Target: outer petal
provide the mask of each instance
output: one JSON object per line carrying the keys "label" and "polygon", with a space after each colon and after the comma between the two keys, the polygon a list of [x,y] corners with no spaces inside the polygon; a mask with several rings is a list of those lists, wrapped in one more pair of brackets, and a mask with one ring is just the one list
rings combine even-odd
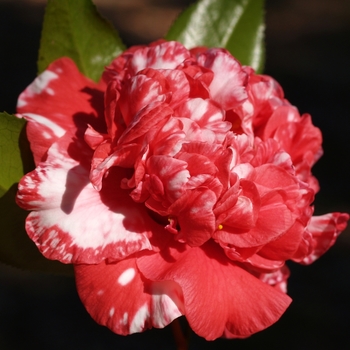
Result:
{"label": "outer petal", "polygon": [[103,83],[97,84],[87,78],[80,73],[71,59],[67,58],[62,58],[49,65],[48,69],[38,76],[19,97],[17,107],[18,113],[28,120],[27,135],[30,142],[36,164],[38,164],[49,147],[68,130],[73,133],[81,128],[80,133],[86,129],[87,124],[91,124],[94,128],[100,131],[104,130],[103,115],[103,91],[105,87]]}
{"label": "outer petal", "polygon": [[335,242],[340,233],[346,228],[349,215],[344,213],[330,213],[320,216],[313,216],[310,221],[309,225],[307,226],[307,230],[311,233],[312,237],[311,246],[311,253],[307,256],[301,261],[304,264],[310,264],[316,260],[328,250]]}
{"label": "outer petal", "polygon": [[96,265],[75,265],[75,272],[77,288],[80,297],[90,315],[100,324],[106,326],[116,333],[124,335],[137,332],[141,332],[148,328],[154,327],[159,328],[163,328],[183,313],[183,299],[181,290],[178,284],[172,281],[160,282],[152,282],[142,277],[135,263],[135,259],[131,258],[112,264],[103,263]]}
{"label": "outer petal", "polygon": [[145,208],[133,202],[127,191],[120,189],[120,180],[127,175],[124,169],[115,167],[110,171],[110,175],[105,180],[103,190],[99,192],[95,190],[89,180],[89,162],[92,152],[85,143],[70,143],[71,135],[66,135],[50,148],[46,162],[41,164],[32,172],[28,174],[21,180],[17,197],[18,204],[27,210],[35,210],[27,217],[26,226],[28,234],[47,258],[60,260],[65,263],[98,263],[105,259],[120,259],[142,249],[151,249],[151,245],[148,239],[153,232],[162,231],[161,227],[148,216]]}
{"label": "outer petal", "polygon": [[240,267],[231,262],[224,255],[222,250],[212,241],[201,247],[191,248],[179,245],[175,248],[152,255],[137,259],[137,264],[144,276],[149,279],[159,281],[175,281],[181,286],[184,298],[185,315],[192,329],[199,335],[210,341],[223,335],[226,327],[233,335],[241,337],[247,336],[266,328],[278,320],[292,300],[286,295],[272,287],[265,284]]}
{"label": "outer petal", "polygon": [[285,265],[284,265],[279,269],[271,273],[263,273],[259,275],[259,277],[263,282],[273,286],[279,290],[284,293],[287,293],[287,280],[290,276],[290,272],[289,268]]}

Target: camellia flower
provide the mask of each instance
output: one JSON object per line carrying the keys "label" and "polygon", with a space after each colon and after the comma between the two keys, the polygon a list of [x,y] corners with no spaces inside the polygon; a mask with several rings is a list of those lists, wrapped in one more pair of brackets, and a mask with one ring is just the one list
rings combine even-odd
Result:
{"label": "camellia flower", "polygon": [[321,133],[312,123],[309,115],[302,115],[284,98],[282,88],[270,77],[256,74],[250,67],[242,66],[227,50],[199,48],[188,50],[178,42],[159,41],[147,46],[132,47],[115,59],[105,71],[101,82],[95,83],[82,75],[70,59],[62,58],[52,63],[19,97],[18,116],[27,119],[27,132],[37,168],[22,178],[17,197],[20,206],[31,211],[26,222],[26,231],[46,258],[74,264],[77,288],[82,302],[95,320],[119,334],[139,332],[151,327],[163,327],[184,314],[194,332],[209,340],[221,337],[246,337],[269,326],[278,320],[292,300],[286,295],[286,283],[289,273],[285,260],[309,264],[326,251],[346,225],[349,216],[338,212],[314,217],[312,203],[319,186],[310,169],[321,155]]}

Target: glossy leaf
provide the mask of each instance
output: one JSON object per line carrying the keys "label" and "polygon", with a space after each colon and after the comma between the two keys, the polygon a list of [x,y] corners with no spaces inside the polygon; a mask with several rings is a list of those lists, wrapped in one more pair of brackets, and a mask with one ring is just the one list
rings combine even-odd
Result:
{"label": "glossy leaf", "polygon": [[251,66],[258,72],[262,72],[264,61],[264,9],[263,11],[264,0],[201,0],[184,11],[176,20],[166,36],[166,40],[176,40],[181,42],[188,48],[192,48],[196,46],[221,47],[228,49],[242,64]]}
{"label": "glossy leaf", "polygon": [[0,178],[0,197],[16,182],[18,182],[23,175],[23,168],[19,143],[19,137],[25,124],[25,119],[20,119],[6,113],[0,113],[0,161],[1,165]]}
{"label": "glossy leaf", "polygon": [[38,66],[39,73],[46,69],[51,62],[60,57],[66,56],[73,59],[83,74],[98,82],[105,66],[109,64],[111,60],[123,51],[124,47],[117,33],[110,24],[100,16],[91,0],[48,0],[44,21],[39,53]]}

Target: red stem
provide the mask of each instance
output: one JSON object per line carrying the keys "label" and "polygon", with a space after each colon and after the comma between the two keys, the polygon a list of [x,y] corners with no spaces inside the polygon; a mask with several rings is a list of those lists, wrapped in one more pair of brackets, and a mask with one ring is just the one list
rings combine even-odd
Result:
{"label": "red stem", "polygon": [[188,341],[188,336],[186,333],[186,337],[184,334],[178,318],[171,323],[171,326],[176,344],[177,348],[177,350],[188,350],[189,346]]}

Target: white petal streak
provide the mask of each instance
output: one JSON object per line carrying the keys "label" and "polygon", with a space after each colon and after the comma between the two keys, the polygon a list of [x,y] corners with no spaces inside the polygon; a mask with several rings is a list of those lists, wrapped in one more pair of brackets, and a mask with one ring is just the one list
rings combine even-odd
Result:
{"label": "white petal streak", "polygon": [[45,92],[52,96],[56,93],[52,88],[49,87],[51,81],[59,78],[59,75],[49,70],[46,70],[37,77],[20,96],[17,103],[17,108],[21,108],[27,105],[28,103],[27,99],[32,99],[34,95],[39,95]]}
{"label": "white petal streak", "polygon": [[160,282],[154,282],[152,286],[152,322],[153,326],[158,328],[162,328],[166,326],[174,320],[184,314],[184,305],[183,300],[182,291],[180,287],[176,282],[170,281],[164,281]]}
{"label": "white petal streak", "polygon": [[120,324],[125,325],[123,326],[127,325],[128,321],[128,313],[126,312],[124,312],[123,317],[124,318],[120,319]]}
{"label": "white petal streak", "polygon": [[112,307],[109,312],[109,316],[112,317],[113,317],[115,310],[115,309],[116,308]]}
{"label": "white petal streak", "polygon": [[138,310],[133,319],[130,326],[130,333],[133,333],[142,332],[144,329],[146,321],[149,319],[150,315],[150,314],[147,303]]}
{"label": "white petal streak", "polygon": [[55,73],[51,71],[47,70],[46,70],[38,76],[28,88],[28,92],[32,93],[33,94],[40,94],[44,91],[45,91],[52,95],[54,94],[54,92],[47,89],[47,88],[51,81],[57,79],[59,76]]}
{"label": "white petal streak", "polygon": [[129,268],[123,272],[119,277],[118,279],[118,283],[123,286],[127,285],[128,284],[134,279],[136,272],[134,268]]}
{"label": "white petal streak", "polygon": [[31,113],[24,113],[23,116],[26,120],[31,121],[37,122],[37,123],[42,125],[48,128],[53,132],[55,136],[60,137],[64,135],[66,131],[61,127],[47,118],[43,116],[37,114]]}
{"label": "white petal streak", "polygon": [[27,105],[27,102],[21,97],[20,96],[17,102],[17,108],[21,108]]}

